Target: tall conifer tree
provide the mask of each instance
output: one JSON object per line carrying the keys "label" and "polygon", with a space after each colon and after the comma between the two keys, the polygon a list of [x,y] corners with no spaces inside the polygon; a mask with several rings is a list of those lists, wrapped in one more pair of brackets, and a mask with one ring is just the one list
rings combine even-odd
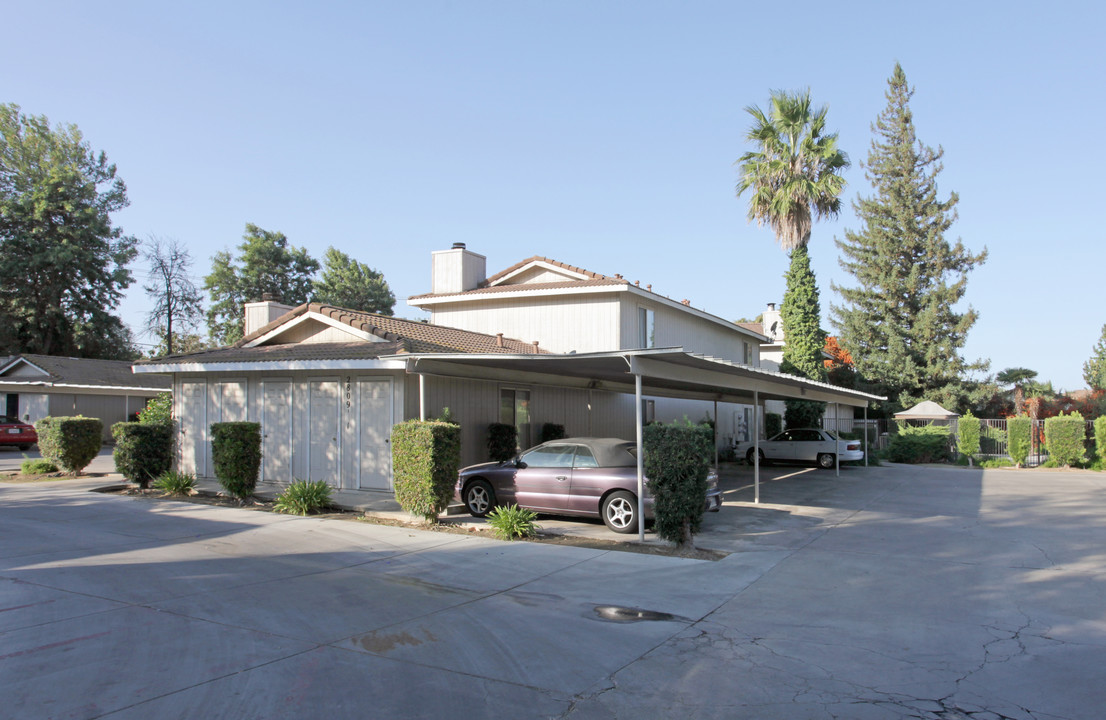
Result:
{"label": "tall conifer tree", "polygon": [[953,308],[966,294],[967,273],[986,260],[987,250],[974,255],[958,240],[952,245],[943,236],[957,218],[958,195],[953,191],[944,201],[938,197],[937,176],[942,169],[943,149],[934,150],[917,140],[909,102],[914,92],[897,62],[886,93],[888,103],[873,126],[873,140],[864,169],[875,195],[857,198],[852,207],[863,227],[857,231],[846,231],[844,240],[834,238],[842,254],[839,265],[857,279],[858,287],[833,286],[844,302],[831,308],[840,343],[852,354],[858,372],[872,384],[874,390],[889,397],[891,408],[908,407],[923,399],[935,401],[950,409],[961,410],[990,391],[967,377],[972,371],[986,371],[988,362],[968,362],[960,355],[967,335],[978,316],[971,307],[960,313]]}

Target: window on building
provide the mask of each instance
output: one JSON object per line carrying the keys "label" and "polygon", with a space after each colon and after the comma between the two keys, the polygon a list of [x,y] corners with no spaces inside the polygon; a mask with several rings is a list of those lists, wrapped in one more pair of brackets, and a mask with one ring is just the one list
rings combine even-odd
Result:
{"label": "window on building", "polygon": [[509,388],[500,388],[500,413],[499,422],[514,425],[517,431],[519,448],[523,449],[531,447],[531,424],[530,391],[525,389]]}
{"label": "window on building", "polygon": [[639,339],[639,348],[650,348],[655,347],[655,314],[653,310],[645,307],[639,307],[638,317]]}
{"label": "window on building", "polygon": [[743,341],[743,362],[748,365],[752,365],[753,361],[751,344],[747,341]]}
{"label": "window on building", "polygon": [[642,399],[642,424],[645,425],[655,421],[655,400],[647,399]]}

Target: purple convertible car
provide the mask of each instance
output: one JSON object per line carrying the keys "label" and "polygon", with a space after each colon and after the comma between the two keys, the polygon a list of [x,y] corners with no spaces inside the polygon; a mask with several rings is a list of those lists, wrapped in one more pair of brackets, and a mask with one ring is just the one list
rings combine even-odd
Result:
{"label": "purple convertible car", "polygon": [[[474,517],[483,517],[498,505],[517,505],[542,513],[602,518],[607,527],[618,533],[633,533],[638,531],[636,444],[622,439],[578,437],[546,442],[528,450],[508,461],[484,463],[460,470],[455,495]],[[705,510],[718,511],[723,503],[713,469],[708,478]],[[646,518],[652,517],[653,498],[648,494],[644,497]]]}

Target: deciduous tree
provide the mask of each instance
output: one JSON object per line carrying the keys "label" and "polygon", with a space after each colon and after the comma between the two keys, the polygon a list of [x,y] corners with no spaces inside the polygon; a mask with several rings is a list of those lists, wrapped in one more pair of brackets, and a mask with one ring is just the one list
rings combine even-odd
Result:
{"label": "deciduous tree", "polygon": [[942,149],[934,150],[917,140],[909,101],[913,92],[900,65],[896,64],[886,95],[888,103],[873,125],[874,138],[864,168],[875,194],[857,199],[852,206],[863,227],[835,240],[841,252],[840,265],[858,281],[855,287],[832,286],[842,296],[842,305],[831,308],[840,341],[853,356],[858,372],[873,384],[872,390],[890,396],[889,410],[908,407],[925,398],[959,411],[990,396],[994,387],[971,379],[970,373],[986,371],[988,362],[967,362],[960,353],[977,316],[971,307],[961,312],[956,309],[966,293],[967,273],[986,260],[987,252],[972,253],[958,240],[952,244],[943,236],[956,219],[957,193],[942,199],[938,196],[937,176],[941,170]]}
{"label": "deciduous tree", "polygon": [[153,304],[147,315],[147,330],[160,340],[160,346],[164,346],[164,354],[169,355],[183,351],[175,341],[178,335],[191,335],[203,317],[202,296],[189,274],[192,264],[190,253],[178,240],[150,237],[143,254],[149,265],[149,282],[143,287]]}
{"label": "deciduous tree", "polygon": [[0,345],[0,352],[47,354],[124,359],[136,356],[130,331],[113,312],[133,278],[127,267],[137,253],[137,241],[112,224],[111,214],[128,206],[126,187],[103,152],[95,153],[74,124],[51,127],[46,116],[25,116],[17,105],[0,104]]}

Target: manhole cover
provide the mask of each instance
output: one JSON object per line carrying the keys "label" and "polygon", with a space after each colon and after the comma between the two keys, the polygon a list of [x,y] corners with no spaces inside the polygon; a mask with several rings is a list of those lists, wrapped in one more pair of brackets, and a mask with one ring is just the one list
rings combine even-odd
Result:
{"label": "manhole cover", "polygon": [[617,606],[595,606],[595,612],[600,618],[607,621],[620,622],[661,621],[678,621],[683,619],[668,613]]}

